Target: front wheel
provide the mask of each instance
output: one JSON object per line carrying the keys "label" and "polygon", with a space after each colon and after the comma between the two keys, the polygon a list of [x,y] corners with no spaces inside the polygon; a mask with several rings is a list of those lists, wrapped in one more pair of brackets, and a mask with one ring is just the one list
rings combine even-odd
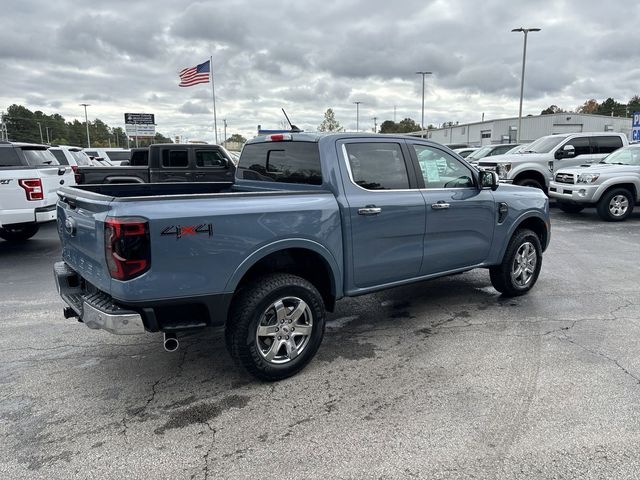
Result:
{"label": "front wheel", "polygon": [[634,205],[634,199],[630,191],[623,188],[618,188],[605,193],[597,204],[597,211],[600,217],[606,221],[622,221],[627,219],[632,213]]}
{"label": "front wheel", "polygon": [[315,355],[323,338],[325,326],[325,309],[322,297],[313,284],[302,278],[291,274],[272,274],[258,279],[243,289],[234,302],[226,333],[227,346],[233,358],[250,373],[259,379],[271,381],[281,380],[295,374],[305,367]]}
{"label": "front wheel", "polygon": [[564,212],[567,213],[573,214],[580,213],[585,207],[580,205],[565,203],[558,203],[558,208]]}
{"label": "front wheel", "polygon": [[39,229],[39,225],[35,223],[31,224],[15,227],[10,226],[0,227],[0,238],[10,242],[17,242],[24,241],[32,237],[37,233]]}
{"label": "front wheel", "polygon": [[490,277],[493,287],[505,296],[518,296],[527,293],[535,284],[539,275],[542,263],[542,250],[539,238],[532,230],[522,229],[516,232],[510,241],[501,264],[490,268]]}

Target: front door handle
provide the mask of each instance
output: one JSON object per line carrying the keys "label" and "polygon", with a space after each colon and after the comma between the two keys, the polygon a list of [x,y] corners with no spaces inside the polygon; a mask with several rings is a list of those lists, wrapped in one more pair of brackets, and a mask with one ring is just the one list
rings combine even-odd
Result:
{"label": "front door handle", "polygon": [[451,206],[449,205],[451,204],[440,201],[441,202],[433,203],[431,206],[431,208],[435,210],[442,209],[447,209]]}
{"label": "front door handle", "polygon": [[358,209],[358,214],[361,215],[377,215],[381,213],[382,209],[379,207],[372,206],[368,206],[363,208]]}

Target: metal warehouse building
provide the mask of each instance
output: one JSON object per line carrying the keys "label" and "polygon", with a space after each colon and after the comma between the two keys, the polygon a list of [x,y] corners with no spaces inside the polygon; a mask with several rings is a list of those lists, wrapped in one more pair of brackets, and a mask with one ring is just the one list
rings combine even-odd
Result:
{"label": "metal warehouse building", "polygon": [[[555,114],[522,117],[522,128],[521,143],[527,143],[546,135],[563,133],[596,132],[608,131],[625,133],[631,139],[632,119],[624,117],[614,117],[598,115],[574,113],[559,113]],[[443,144],[466,144],[472,146],[505,143],[514,143],[517,139],[518,117],[492,120],[474,123],[461,124],[418,132],[414,132],[408,135],[420,136],[424,133],[424,137]]]}

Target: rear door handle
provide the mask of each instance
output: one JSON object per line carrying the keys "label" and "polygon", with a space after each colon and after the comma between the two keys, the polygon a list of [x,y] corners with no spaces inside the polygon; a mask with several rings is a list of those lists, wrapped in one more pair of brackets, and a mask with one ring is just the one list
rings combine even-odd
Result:
{"label": "rear door handle", "polygon": [[441,202],[433,203],[431,206],[431,208],[435,210],[442,209],[447,209],[451,206],[449,205],[451,204],[440,201]]}
{"label": "rear door handle", "polygon": [[368,206],[363,208],[358,209],[358,214],[361,215],[377,215],[381,213],[382,209],[379,207],[372,206]]}

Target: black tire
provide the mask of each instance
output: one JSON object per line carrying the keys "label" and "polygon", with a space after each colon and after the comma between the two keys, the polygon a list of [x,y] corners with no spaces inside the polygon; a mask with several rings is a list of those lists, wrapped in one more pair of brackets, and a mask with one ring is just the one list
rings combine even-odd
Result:
{"label": "black tire", "polygon": [[[538,278],[542,264],[542,250],[539,238],[534,232],[528,229],[521,229],[516,231],[511,239],[507,248],[501,264],[490,268],[490,276],[491,282],[494,288],[505,296],[509,297],[522,295],[528,292],[535,284]],[[527,270],[521,272],[521,281],[516,274],[518,265],[516,262],[524,259],[519,255],[526,256],[523,251],[531,252],[528,246],[532,247],[535,254],[535,264],[526,281]],[[527,251],[523,250],[526,245]],[[527,266],[531,266],[530,261]]]}
{"label": "black tire", "polygon": [[0,238],[10,242],[19,242],[24,241],[32,237],[37,233],[39,229],[39,225],[34,223],[34,224],[23,225],[18,227],[0,227]]}
{"label": "black tire", "polygon": [[599,216],[606,221],[624,221],[631,215],[634,205],[634,198],[632,194],[629,190],[622,188],[616,188],[605,193],[597,204],[597,211]]}
{"label": "black tire", "polygon": [[537,180],[533,178],[522,178],[515,181],[514,184],[521,186],[525,186],[530,187],[537,188],[541,190],[545,191],[545,186],[542,184]]}
{"label": "black tire", "polygon": [[566,213],[575,214],[579,213],[585,208],[584,206],[566,203],[558,203],[557,205],[559,209]]}
{"label": "black tire", "polygon": [[[289,377],[300,371],[312,360],[320,345],[325,331],[325,307],[322,297],[313,284],[303,278],[289,274],[277,273],[258,278],[242,290],[234,301],[226,332],[227,347],[235,361],[242,366],[252,375],[262,380],[275,381]],[[263,337],[258,334],[259,325],[266,329],[275,329],[278,333],[270,332]],[[277,317],[277,307],[278,301],[282,302],[282,310],[287,315],[280,317],[281,323]],[[299,308],[304,308],[304,312],[291,323]],[[309,331],[309,335],[299,334],[303,328]],[[297,353],[294,358],[289,358],[293,353]],[[301,318],[305,323],[297,323]],[[293,333],[297,325],[298,332]]]}

